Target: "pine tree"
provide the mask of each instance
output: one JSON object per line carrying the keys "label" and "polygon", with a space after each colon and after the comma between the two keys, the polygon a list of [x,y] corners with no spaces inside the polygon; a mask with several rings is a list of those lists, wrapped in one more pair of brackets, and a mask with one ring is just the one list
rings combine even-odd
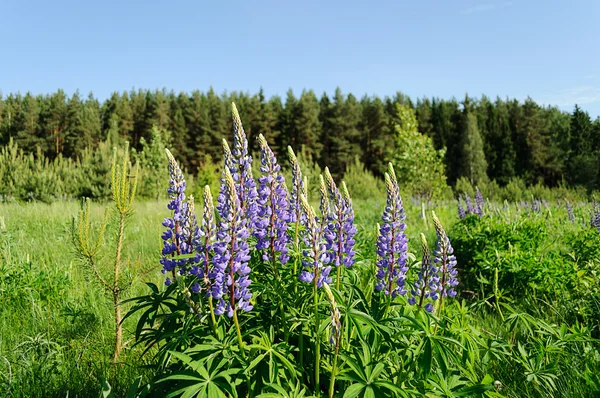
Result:
{"label": "pine tree", "polygon": [[319,114],[320,108],[318,99],[312,90],[304,91],[296,105],[296,110],[294,113],[295,131],[294,143],[297,148],[304,147],[306,152],[314,159],[319,159],[321,156],[323,145],[320,139],[322,132],[322,125],[319,119]]}
{"label": "pine tree", "polygon": [[382,176],[392,156],[394,144],[394,137],[389,116],[386,112],[384,104],[380,98],[376,97],[372,99],[365,97],[362,100],[362,138],[361,145],[364,150],[363,162],[369,169],[373,173],[378,176]]}

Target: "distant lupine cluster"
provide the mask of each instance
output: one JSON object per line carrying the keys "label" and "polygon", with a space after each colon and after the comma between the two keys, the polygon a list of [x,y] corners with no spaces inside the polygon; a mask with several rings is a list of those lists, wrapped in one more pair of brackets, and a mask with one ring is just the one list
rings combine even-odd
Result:
{"label": "distant lupine cluster", "polygon": [[568,218],[571,223],[575,222],[575,217],[574,213],[573,206],[566,198],[565,200],[565,205],[567,212]]}
{"label": "distant lupine cluster", "polygon": [[480,217],[484,216],[485,202],[482,194],[478,188],[476,188],[475,204],[469,194],[465,193],[458,198],[458,215],[460,219],[464,218],[468,215],[476,215]]}
{"label": "distant lupine cluster", "polygon": [[590,216],[590,225],[593,227],[597,228],[600,233],[600,205],[597,200],[596,198],[593,198],[591,215]]}
{"label": "distant lupine cluster", "polygon": [[[351,267],[355,261],[355,237],[354,212],[350,195],[344,182],[338,186],[327,168],[320,178],[320,214],[316,213],[307,198],[307,180],[303,178],[301,168],[292,149],[287,148],[292,172],[292,187],[289,191],[275,155],[262,135],[258,137],[261,154],[260,175],[256,182],[252,174],[252,158],[248,152],[248,143],[237,110],[233,104],[234,150],[223,139],[224,165],[216,208],[209,187],[204,188],[204,207],[200,226],[196,220],[193,197],[185,197],[186,183],[182,172],[175,159],[168,150],[170,179],[168,208],[173,214],[162,223],[166,230],[163,234],[162,272],[167,275],[165,283],[169,285],[182,276],[191,276],[191,293],[202,294],[209,298],[211,307],[216,315],[226,314],[234,319],[238,310],[247,312],[253,309],[251,251],[258,251],[262,260],[269,264],[275,278],[279,279],[278,266],[285,267],[289,259],[289,245],[295,243],[300,255],[302,267],[297,272],[298,281],[313,285],[315,290],[323,287],[331,301],[332,295],[328,285],[332,282],[331,269],[337,269],[338,289],[341,269]],[[377,242],[377,268],[375,289],[390,298],[407,294],[408,242],[403,204],[397,179],[392,164],[385,175],[387,199]],[[456,295],[456,261],[449,240],[434,212],[433,218],[438,238],[433,258],[422,236],[423,254],[422,267],[411,289],[410,303],[420,305],[431,313],[435,299]],[[465,195],[468,214],[483,215],[484,201],[478,189],[475,204]],[[339,314],[334,313],[332,328],[339,327]],[[297,238],[292,242],[292,230]]]}

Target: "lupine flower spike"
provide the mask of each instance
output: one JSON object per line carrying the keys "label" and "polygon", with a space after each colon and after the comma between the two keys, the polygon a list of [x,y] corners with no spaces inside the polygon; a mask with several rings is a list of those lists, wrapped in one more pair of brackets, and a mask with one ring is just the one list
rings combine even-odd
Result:
{"label": "lupine flower spike", "polygon": [[322,175],[320,175],[320,184],[319,188],[320,194],[320,206],[321,218],[320,220],[322,228],[325,228],[331,216],[331,209],[329,197],[326,184],[324,179]]}
{"label": "lupine flower spike", "polygon": [[459,219],[464,219],[466,216],[466,211],[464,206],[462,200],[459,199],[458,204],[458,213]]}
{"label": "lupine flower spike", "polygon": [[329,274],[331,270],[331,266],[326,266],[330,261],[326,242],[324,238],[323,230],[318,222],[313,209],[308,202],[306,198],[302,195],[301,200],[305,228],[302,232],[304,241],[306,248],[303,252],[304,259],[302,260],[303,268],[299,276],[299,280],[308,283],[314,282],[318,289],[325,283],[329,284],[331,281]]}
{"label": "lupine flower spike", "polygon": [[[424,234],[421,234],[421,239],[423,255],[422,260],[422,265],[419,271],[417,280],[414,284],[414,288],[411,291],[412,297],[410,297],[408,301],[411,305],[418,304],[419,307],[423,307],[425,299],[437,300],[439,296],[437,291],[439,280],[438,268],[432,263],[431,259],[430,250],[425,237]],[[429,312],[433,312],[433,303],[427,303],[424,308]]]}
{"label": "lupine flower spike", "polygon": [[[248,152],[248,143],[237,108],[232,102],[232,109],[234,136],[233,142],[232,159],[230,163],[230,170],[235,183],[240,205],[241,212],[247,218],[252,219],[256,213],[256,202],[257,195],[256,184],[252,175],[252,158]],[[251,228],[252,224],[247,226]]]}
{"label": "lupine flower spike", "polygon": [[383,223],[379,229],[379,235],[377,243],[377,253],[378,259],[376,264],[378,269],[376,276],[377,278],[376,290],[393,297],[406,294],[405,285],[406,273],[408,269],[407,264],[407,256],[408,240],[405,232],[406,226],[404,221],[405,217],[402,201],[399,192],[399,188],[393,168],[390,162],[389,171],[385,175],[387,198],[386,206],[382,218]]}
{"label": "lupine flower spike", "polygon": [[[254,235],[257,239],[256,249],[264,250],[263,257],[264,261],[274,261],[278,252],[281,264],[286,264],[289,258],[287,245],[288,241],[287,226],[289,219],[289,205],[284,176],[280,172],[280,167],[274,154],[268,145],[267,140],[260,134],[259,139],[261,150],[261,164],[260,169],[262,174],[259,180],[257,216],[254,222]],[[274,262],[274,271],[277,276],[277,269]]]}
{"label": "lupine flower spike", "polygon": [[[165,218],[162,225],[168,229],[162,235],[163,242],[162,257],[160,262],[163,266],[163,274],[170,273],[173,278],[176,276],[176,268],[184,269],[189,260],[183,259],[174,259],[173,257],[185,254],[189,254],[193,252],[194,248],[189,239],[190,237],[189,233],[190,223],[188,219],[190,214],[188,206],[185,201],[185,195],[186,183],[182,171],[170,151],[166,150],[169,161],[169,168],[170,180],[169,187],[167,191],[170,199],[167,208],[173,212],[171,218]],[[173,282],[170,277],[166,277],[165,284],[169,285]]]}
{"label": "lupine flower spike", "polygon": [[476,214],[481,217],[483,214],[485,206],[485,202],[482,194],[478,188],[476,188],[476,192],[475,199],[476,202],[475,213]]}
{"label": "lupine flower spike", "polygon": [[433,211],[433,219],[437,237],[437,245],[434,254],[434,263],[438,270],[439,276],[438,291],[440,295],[440,314],[442,307],[442,301],[444,297],[448,296],[452,297],[456,296],[456,291],[453,289],[458,285],[456,265],[457,264],[450,241],[441,223]]}
{"label": "lupine flower spike", "polygon": [[467,214],[474,214],[474,209],[471,197],[467,194],[469,193],[464,193],[464,197],[466,205],[466,210]]}
{"label": "lupine flower spike", "polygon": [[226,312],[230,318],[234,316],[234,312],[239,309],[248,312],[253,308],[250,302],[252,295],[249,289],[251,281],[248,276],[251,270],[248,265],[250,258],[247,240],[249,236],[247,225],[248,219],[242,214],[240,202],[237,193],[236,185],[230,172],[226,167],[224,171],[224,179],[225,189],[219,196],[219,211],[220,221],[217,236],[217,240],[214,246],[213,269],[210,275],[211,279],[211,295],[217,302],[215,314],[220,315]]}
{"label": "lupine flower spike", "polygon": [[575,218],[572,205],[566,198],[565,201],[565,205],[567,210],[568,216],[569,221],[573,223],[574,221],[575,223]]}
{"label": "lupine flower spike", "polygon": [[338,189],[332,176],[327,168],[325,168],[325,175],[329,196],[331,202],[329,230],[326,237],[333,235],[333,239],[329,242],[331,246],[333,263],[338,268],[341,264],[349,268],[354,262],[354,252],[353,248],[355,243],[353,238],[356,232],[354,224],[354,214],[349,194],[345,188],[345,195]]}

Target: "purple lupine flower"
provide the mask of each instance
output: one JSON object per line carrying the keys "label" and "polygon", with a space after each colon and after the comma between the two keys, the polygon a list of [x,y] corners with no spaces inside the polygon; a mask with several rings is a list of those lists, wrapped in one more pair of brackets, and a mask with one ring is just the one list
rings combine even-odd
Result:
{"label": "purple lupine flower", "polygon": [[458,215],[459,219],[464,219],[466,216],[466,214],[464,206],[463,206],[461,198],[459,196],[458,201]]}
{"label": "purple lupine flower", "polygon": [[309,283],[313,282],[317,288],[322,287],[323,283],[329,284],[331,281],[329,274],[331,270],[331,266],[326,265],[331,261],[327,249],[327,244],[324,238],[324,230],[316,217],[313,209],[308,202],[306,198],[302,194],[301,203],[303,212],[302,217],[305,227],[301,234],[306,247],[303,251],[304,257],[302,261],[303,269],[299,276],[299,280],[303,282]]}
{"label": "purple lupine flower", "polygon": [[[178,259],[172,258],[180,255],[193,253],[197,242],[201,233],[197,227],[194,213],[193,198],[190,203],[185,201],[185,195],[186,183],[182,172],[177,162],[169,150],[166,150],[169,161],[170,184],[167,191],[170,199],[167,208],[173,212],[172,218],[165,218],[162,224],[168,229],[162,234],[163,245],[162,256],[160,262],[163,266],[162,273],[165,274],[170,272],[175,279],[177,267],[180,272],[185,272],[187,265],[198,259]],[[172,281],[169,277],[165,284],[170,284]]]}
{"label": "purple lupine flower", "polygon": [[219,196],[220,219],[217,234],[217,240],[214,244],[213,268],[209,275],[211,279],[211,296],[218,301],[215,308],[215,315],[221,315],[226,312],[230,318],[238,308],[248,313],[253,307],[250,303],[252,295],[248,287],[252,281],[248,276],[251,271],[248,263],[250,259],[249,248],[247,241],[250,234],[247,227],[248,219],[241,213],[241,205],[237,195],[237,187],[230,172],[226,167],[224,171],[225,189]]}
{"label": "purple lupine flower", "polygon": [[434,224],[437,236],[437,244],[436,249],[434,252],[434,263],[438,271],[439,276],[438,291],[441,297],[451,296],[452,297],[456,296],[456,291],[453,289],[458,285],[456,264],[457,264],[450,241],[441,223],[434,212],[433,217]]}
{"label": "purple lupine flower", "polygon": [[464,199],[466,204],[466,211],[468,215],[474,214],[474,209],[472,200],[470,196],[465,191],[464,195]]}
{"label": "purple lupine flower", "polygon": [[479,189],[480,188],[476,188],[476,192],[475,197],[476,205],[474,210],[476,215],[481,216],[479,217],[483,216],[483,214],[485,206],[485,202],[482,194]]}
{"label": "purple lupine flower", "polygon": [[575,218],[572,204],[566,199],[565,200],[565,206],[567,210],[568,218],[571,223],[575,222]]}
{"label": "purple lupine flower", "polygon": [[260,134],[259,139],[261,150],[261,165],[260,169],[262,173],[259,182],[257,205],[257,214],[254,221],[254,235],[257,239],[256,249],[264,250],[263,257],[264,261],[273,261],[278,253],[281,264],[286,264],[288,260],[288,246],[287,223],[289,219],[289,205],[286,185],[284,176],[280,172],[280,167],[274,154],[268,145],[267,140]]}
{"label": "purple lupine flower", "polygon": [[592,210],[590,216],[590,224],[591,226],[597,228],[600,232],[600,206],[598,202],[594,196],[592,204]]}
{"label": "purple lupine flower", "polygon": [[337,187],[336,184],[327,167],[326,167],[325,172],[329,198],[331,202],[328,225],[329,233],[325,236],[333,234],[333,239],[329,241],[332,252],[332,262],[335,267],[342,265],[349,267],[353,265],[355,252],[354,249],[354,236],[356,232],[356,228],[354,225],[354,214],[350,197],[346,187],[343,185],[345,191],[343,195]]}
{"label": "purple lupine flower", "polygon": [[290,209],[290,222],[295,222],[301,218],[302,214],[301,197],[306,188],[306,184],[303,178],[301,169],[297,158],[292,148],[288,145],[288,157],[290,162],[292,173],[292,184],[289,207]]}
{"label": "purple lupine flower", "polygon": [[[232,102],[232,111],[234,135],[232,157],[229,166],[233,178],[236,184],[236,188],[240,204],[241,213],[248,219],[252,219],[256,213],[257,209],[256,200],[257,196],[256,183],[252,175],[252,158],[248,152],[248,143],[237,108]],[[252,224],[247,226],[252,229]]]}
{"label": "purple lupine flower", "polygon": [[[417,281],[414,283],[414,287],[411,291],[412,296],[408,300],[409,304],[413,305],[418,302],[419,307],[422,307],[425,299],[437,300],[439,298],[438,293],[439,276],[437,267],[432,263],[429,248],[424,234],[421,234],[422,247],[423,253],[421,270],[420,268]],[[424,308],[429,312],[433,312],[433,306],[431,303],[427,303]]]}
{"label": "purple lupine flower", "polygon": [[375,289],[393,297],[406,294],[405,285],[406,273],[408,269],[407,264],[407,259],[408,239],[405,233],[406,225],[404,221],[405,217],[402,200],[400,196],[398,184],[391,162],[389,165],[389,172],[385,174],[386,187],[387,191],[387,200],[385,209],[382,217],[383,223],[379,229],[379,235],[377,243],[377,253],[378,259],[376,264],[378,268],[377,275],[377,283]]}

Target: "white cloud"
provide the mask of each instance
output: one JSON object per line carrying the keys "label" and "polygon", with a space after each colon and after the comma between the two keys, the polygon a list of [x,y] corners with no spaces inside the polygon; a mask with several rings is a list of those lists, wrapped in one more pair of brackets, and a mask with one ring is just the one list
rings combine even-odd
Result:
{"label": "white cloud", "polygon": [[600,87],[589,85],[581,85],[583,86],[578,86],[561,90],[552,96],[548,101],[543,101],[561,107],[575,106],[573,105],[577,104],[579,105],[600,102]]}

